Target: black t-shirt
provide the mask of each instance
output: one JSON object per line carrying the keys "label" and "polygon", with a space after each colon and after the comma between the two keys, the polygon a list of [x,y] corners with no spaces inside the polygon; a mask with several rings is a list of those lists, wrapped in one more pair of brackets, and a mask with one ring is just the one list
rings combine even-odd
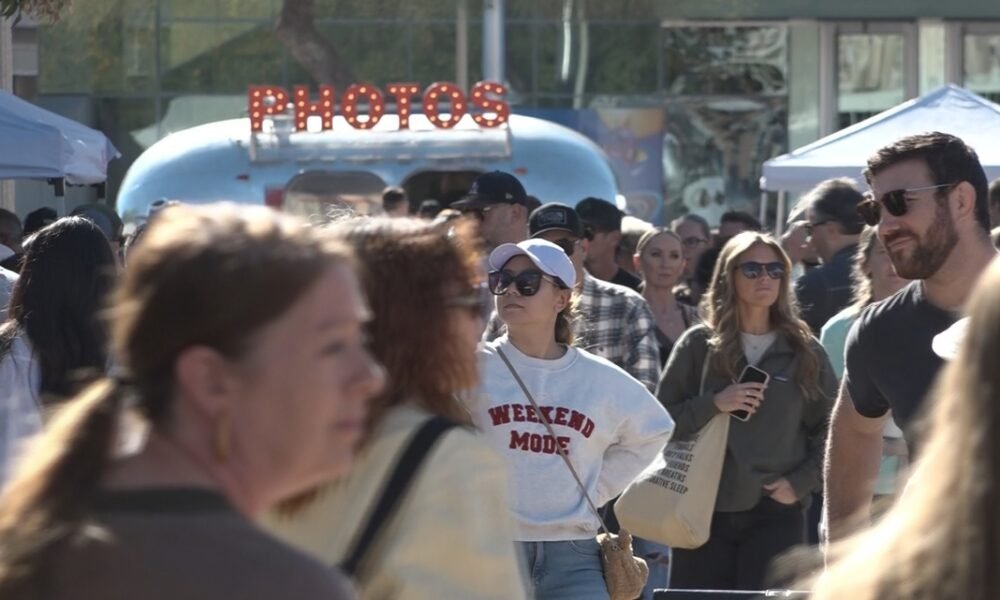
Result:
{"label": "black t-shirt", "polygon": [[619,268],[619,269],[614,277],[610,282],[616,284],[625,286],[635,291],[640,292],[639,288],[641,283],[641,279],[623,269]]}
{"label": "black t-shirt", "polygon": [[877,418],[892,410],[894,420],[905,432],[917,416],[943,362],[932,350],[932,338],[947,328],[957,320],[957,315],[933,305],[925,298],[922,282],[913,282],[894,296],[866,308],[855,322],[846,340],[844,381],[856,409],[863,416]]}

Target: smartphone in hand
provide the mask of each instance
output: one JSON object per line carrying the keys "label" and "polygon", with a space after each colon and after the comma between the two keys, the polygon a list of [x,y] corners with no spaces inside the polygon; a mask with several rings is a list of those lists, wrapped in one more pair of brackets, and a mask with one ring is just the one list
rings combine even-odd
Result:
{"label": "smartphone in hand", "polygon": [[[760,383],[766,385],[769,381],[769,373],[751,365],[747,365],[742,372],[737,382],[740,383]],[[748,421],[750,417],[750,413],[745,410],[740,410],[729,413],[731,417],[735,418],[742,421]]]}

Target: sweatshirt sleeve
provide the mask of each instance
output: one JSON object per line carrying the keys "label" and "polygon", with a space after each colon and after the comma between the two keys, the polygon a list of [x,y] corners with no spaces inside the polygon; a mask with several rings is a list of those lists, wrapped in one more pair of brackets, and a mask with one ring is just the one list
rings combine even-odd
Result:
{"label": "sweatshirt sleeve", "polygon": [[670,414],[676,423],[676,436],[687,437],[695,433],[710,421],[719,411],[714,402],[715,390],[709,389],[700,394],[703,365],[707,357],[705,330],[702,326],[688,329],[677,342],[664,371],[656,392],[657,398]]}
{"label": "sweatshirt sleeve", "polygon": [[627,415],[617,430],[616,440],[605,452],[598,483],[596,503],[601,506],[616,497],[660,454],[670,438],[674,429],[674,421],[651,393],[633,381],[633,386],[629,388],[632,398],[628,398],[622,405],[628,407]]}
{"label": "sweatshirt sleeve", "polygon": [[797,498],[802,499],[822,487],[822,467],[830,415],[836,398],[838,385],[829,358],[818,342],[814,347],[820,362],[819,386],[820,398],[806,401],[802,425],[806,433],[807,443],[807,459],[793,470],[784,476],[794,490]]}

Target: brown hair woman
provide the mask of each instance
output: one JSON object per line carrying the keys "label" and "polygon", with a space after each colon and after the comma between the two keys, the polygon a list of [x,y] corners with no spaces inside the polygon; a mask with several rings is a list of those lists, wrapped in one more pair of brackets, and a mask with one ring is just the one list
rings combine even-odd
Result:
{"label": "brown hair woman", "polygon": [[[247,518],[348,468],[364,427],[366,401],[380,389],[383,375],[364,347],[363,325],[370,317],[351,265],[351,251],[325,234],[267,209],[215,205],[201,208],[171,207],[158,217],[135,252],[113,299],[111,327],[112,352],[122,369],[114,378],[99,380],[66,405],[31,450],[0,501],[0,596],[7,598],[142,599],[155,600],[269,597],[296,598],[348,598],[349,592],[330,570],[261,533]],[[126,452],[132,420],[146,424],[145,440],[136,451]]]}
{"label": "brown hair woman", "polygon": [[[484,294],[481,288],[480,257],[470,223],[439,226],[422,220],[403,218],[375,218],[337,225],[334,230],[348,239],[359,257],[361,278],[374,314],[369,329],[371,351],[387,370],[387,387],[371,404],[368,435],[353,471],[321,490],[317,496],[270,518],[266,524],[282,538],[333,565],[341,564],[353,554],[354,542],[411,437],[433,416],[468,425],[471,416],[456,396],[475,387],[479,379],[475,352],[482,326]],[[506,479],[502,463],[470,428],[457,427],[445,432],[426,456],[398,511],[384,523],[375,544],[356,572],[362,598],[403,600],[424,598],[523,599],[525,592],[517,566],[506,508]]]}
{"label": "brown hair woman", "polygon": [[[819,490],[827,419],[836,391],[836,380],[824,351],[799,315],[790,291],[790,261],[775,239],[757,232],[741,232],[722,248],[704,304],[706,323],[688,330],[677,342],[658,389],[658,396],[677,422],[677,436],[691,437],[718,414],[746,412],[746,420],[732,419],[709,541],[695,550],[675,550],[671,586],[683,589],[763,590],[768,565],[775,556],[806,539],[803,512],[812,492]],[[769,373],[768,384],[736,382],[748,364]]]}

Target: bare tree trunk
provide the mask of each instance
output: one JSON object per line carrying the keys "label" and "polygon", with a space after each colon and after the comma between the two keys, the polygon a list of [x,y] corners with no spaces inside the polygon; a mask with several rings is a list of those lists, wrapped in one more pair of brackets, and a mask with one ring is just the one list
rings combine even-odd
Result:
{"label": "bare tree trunk", "polygon": [[275,34],[296,60],[312,77],[316,83],[333,84],[342,89],[354,81],[354,74],[351,68],[345,64],[331,43],[322,36],[315,26],[314,0],[283,0],[282,9],[275,27]]}

